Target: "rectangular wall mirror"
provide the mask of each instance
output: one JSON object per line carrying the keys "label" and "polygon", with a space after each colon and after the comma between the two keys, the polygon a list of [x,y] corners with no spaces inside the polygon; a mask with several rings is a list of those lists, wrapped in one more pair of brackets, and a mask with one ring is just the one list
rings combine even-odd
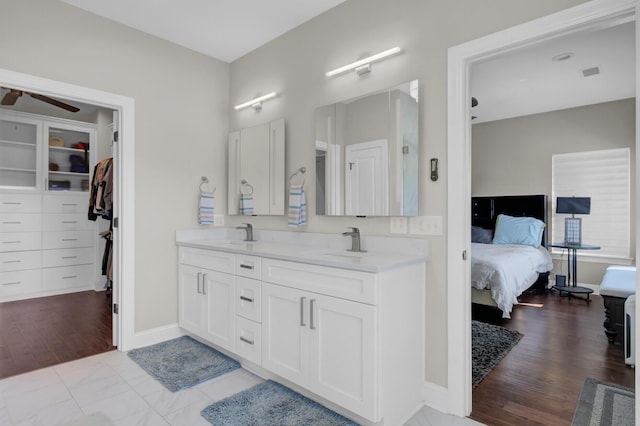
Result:
{"label": "rectangular wall mirror", "polygon": [[419,134],[418,79],[362,96],[317,108],[315,118],[316,186],[316,214],[335,216],[418,216],[418,160]]}

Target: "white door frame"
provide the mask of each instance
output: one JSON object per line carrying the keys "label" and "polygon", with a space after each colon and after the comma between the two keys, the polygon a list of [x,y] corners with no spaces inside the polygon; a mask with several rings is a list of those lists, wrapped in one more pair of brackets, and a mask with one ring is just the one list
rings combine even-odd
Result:
{"label": "white door frame", "polygon": [[[447,412],[465,417],[471,413],[472,403],[471,366],[471,309],[470,262],[465,261],[470,254],[471,194],[471,136],[469,78],[469,70],[472,63],[546,40],[589,29],[609,26],[613,22],[623,22],[635,19],[638,2],[634,0],[592,0],[581,5],[493,34],[450,48],[448,52],[448,154],[447,259],[448,307],[447,321],[448,333],[448,365]],[[639,28],[636,20],[636,63],[637,71],[640,57],[638,52]],[[640,399],[636,399],[636,417],[640,419]],[[638,327],[636,327],[636,354],[640,348]],[[636,98],[636,123],[640,114],[640,104]],[[636,194],[640,193],[640,174],[637,174]],[[640,155],[636,149],[636,166],[639,162]],[[639,381],[640,373],[636,372],[636,388]],[[640,147],[638,135],[636,131],[636,147]],[[636,223],[640,216],[636,208]],[[636,76],[636,88],[640,81]]]}
{"label": "white door frame", "polygon": [[134,100],[131,98],[71,84],[7,70],[0,68],[0,85],[93,105],[118,111],[120,116],[119,131],[119,142],[114,144],[114,150],[118,150],[117,154],[120,177],[115,183],[114,193],[116,197],[114,201],[115,210],[114,217],[119,217],[119,241],[114,241],[114,285],[119,284],[119,330],[116,330],[118,350],[125,351],[133,347],[134,330],[135,260],[135,165]]}

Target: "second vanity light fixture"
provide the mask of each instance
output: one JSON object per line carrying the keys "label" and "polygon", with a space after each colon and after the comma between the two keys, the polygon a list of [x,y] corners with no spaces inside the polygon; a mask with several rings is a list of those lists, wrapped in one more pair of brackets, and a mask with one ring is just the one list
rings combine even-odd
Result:
{"label": "second vanity light fixture", "polygon": [[258,110],[262,108],[262,102],[276,97],[277,93],[276,92],[272,92],[265,95],[257,97],[246,102],[239,104],[234,107],[235,110],[239,110],[250,106],[254,108],[254,110]]}
{"label": "second vanity light fixture", "polygon": [[397,46],[390,49],[384,51],[359,60],[327,72],[325,76],[330,77],[344,73],[353,70],[359,75],[361,75],[370,72],[371,67],[371,63],[396,54],[401,52],[401,48]]}

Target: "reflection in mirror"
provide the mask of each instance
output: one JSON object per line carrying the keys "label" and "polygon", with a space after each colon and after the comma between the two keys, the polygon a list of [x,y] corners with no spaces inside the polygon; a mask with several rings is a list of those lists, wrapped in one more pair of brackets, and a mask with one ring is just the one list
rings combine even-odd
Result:
{"label": "reflection in mirror", "polygon": [[418,216],[418,148],[419,142],[418,127],[418,80],[409,82],[360,97],[321,107],[316,110],[315,124],[316,176],[316,214],[338,216]]}

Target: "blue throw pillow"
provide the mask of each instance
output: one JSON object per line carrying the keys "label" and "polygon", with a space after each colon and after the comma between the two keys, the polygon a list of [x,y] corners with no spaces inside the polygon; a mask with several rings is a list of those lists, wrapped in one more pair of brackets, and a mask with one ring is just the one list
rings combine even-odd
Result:
{"label": "blue throw pillow", "polygon": [[477,243],[492,244],[493,234],[491,230],[476,226],[472,226],[471,239],[472,243]]}
{"label": "blue throw pillow", "polygon": [[529,217],[516,217],[500,214],[497,219],[495,232],[493,240],[493,244],[511,244],[528,245],[536,248],[540,246],[545,226],[545,223],[537,219]]}

